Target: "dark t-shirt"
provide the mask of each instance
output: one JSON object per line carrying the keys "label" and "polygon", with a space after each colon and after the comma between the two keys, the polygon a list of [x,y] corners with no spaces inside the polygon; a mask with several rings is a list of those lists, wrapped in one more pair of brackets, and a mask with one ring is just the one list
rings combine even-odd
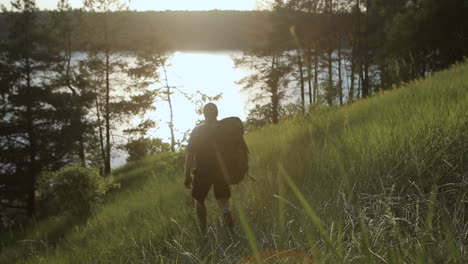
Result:
{"label": "dark t-shirt", "polygon": [[213,123],[206,123],[202,125],[197,127],[193,130],[189,139],[187,150],[195,152],[195,166],[197,175],[207,175],[206,178],[210,175],[215,175],[220,174],[221,170],[220,164],[221,154],[219,144],[219,137],[216,132],[219,125],[218,121]]}

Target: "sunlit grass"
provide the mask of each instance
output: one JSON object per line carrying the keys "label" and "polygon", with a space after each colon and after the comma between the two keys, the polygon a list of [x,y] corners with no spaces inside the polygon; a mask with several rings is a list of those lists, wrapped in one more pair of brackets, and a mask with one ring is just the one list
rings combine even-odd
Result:
{"label": "sunlit grass", "polygon": [[[88,219],[78,220],[66,215],[55,216],[24,230],[2,235],[2,249],[0,253],[0,263],[149,263],[236,263],[248,256],[251,263],[298,263],[298,255],[305,264],[310,259],[315,263],[466,263],[468,259],[468,219],[466,212],[468,203],[468,65],[464,64],[438,74],[426,80],[419,80],[398,89],[337,109],[330,109],[304,117],[287,120],[276,126],[269,126],[250,133],[246,137],[250,150],[251,175],[256,182],[248,180],[233,188],[234,211],[237,215],[236,236],[231,238],[222,225],[219,212],[211,196],[208,202],[209,224],[209,238],[201,238],[196,227],[193,205],[189,194],[182,186],[182,154],[166,154],[153,157],[118,170],[113,175],[122,185],[121,189],[111,194],[104,206]],[[295,255],[278,252],[302,252]]]}

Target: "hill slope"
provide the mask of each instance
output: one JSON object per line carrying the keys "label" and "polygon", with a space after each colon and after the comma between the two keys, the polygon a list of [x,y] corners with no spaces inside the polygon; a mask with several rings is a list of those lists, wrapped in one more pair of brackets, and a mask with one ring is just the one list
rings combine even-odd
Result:
{"label": "hill slope", "polygon": [[246,138],[251,151],[251,175],[256,181],[247,180],[238,187],[233,187],[233,199],[237,223],[237,237],[231,238],[227,235],[218,218],[219,213],[212,197],[208,200],[209,208],[210,237],[204,241],[199,238],[190,196],[182,185],[183,158],[181,154],[162,154],[128,166],[115,172],[115,176],[122,185],[118,193],[112,194],[102,209],[93,216],[80,222],[67,215],[56,216],[38,223],[31,229],[3,235],[0,263],[136,263],[238,263],[244,256],[253,255],[252,261],[276,255],[265,262],[296,263],[300,260],[312,259],[320,263],[401,263],[406,262],[429,263],[466,263],[468,259],[468,217],[465,212],[468,206],[468,67],[465,63],[426,79],[416,81],[406,86],[339,109],[318,108],[308,117],[299,117],[284,121],[280,125],[267,127],[248,134]]}

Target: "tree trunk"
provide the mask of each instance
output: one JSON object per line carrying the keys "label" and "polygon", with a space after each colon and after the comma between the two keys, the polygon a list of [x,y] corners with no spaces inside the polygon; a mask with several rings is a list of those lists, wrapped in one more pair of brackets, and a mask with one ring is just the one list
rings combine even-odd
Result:
{"label": "tree trunk", "polygon": [[164,64],[162,65],[165,77],[166,86],[167,90],[167,99],[170,111],[170,118],[169,125],[171,136],[171,151],[174,152],[175,152],[175,139],[174,130],[173,115],[173,111],[171,98],[170,87],[168,83],[167,73],[165,65]]}
{"label": "tree trunk", "polygon": [[105,111],[105,125],[106,139],[106,143],[105,152],[106,152],[104,168],[104,174],[105,176],[109,175],[111,171],[110,160],[111,145],[110,140],[110,87],[109,78],[110,72],[109,57],[109,53],[110,52],[106,51],[106,61],[105,72],[106,82]]}
{"label": "tree trunk", "polygon": [[271,101],[272,103],[272,123],[274,124],[278,124],[279,120],[279,113],[278,109],[279,105],[279,101],[278,90],[274,88],[272,91]]}
{"label": "tree trunk", "polygon": [[357,72],[359,77],[358,82],[358,91],[357,98],[360,98],[361,92],[362,79],[361,52],[361,25],[360,16],[361,12],[360,7],[360,0],[356,0],[356,27],[354,43],[353,55],[352,76],[352,83],[353,87],[352,92],[353,92],[352,96],[354,97],[354,88],[355,72],[358,67],[359,71]]}
{"label": "tree trunk", "polygon": [[36,187],[36,180],[38,172],[36,161],[37,146],[36,141],[36,135],[34,131],[32,116],[32,110],[29,105],[26,110],[27,130],[28,137],[29,143],[29,165],[30,181],[28,185],[28,214],[33,217],[36,213],[35,207],[36,201],[36,197],[35,193]]}
{"label": "tree trunk", "polygon": [[369,53],[369,45],[368,41],[369,27],[369,0],[367,0],[366,3],[366,15],[365,34],[363,48],[364,55],[363,57],[364,61],[363,66],[364,75],[362,87],[362,97],[368,97],[370,94],[369,71],[369,60],[370,62]]}
{"label": "tree trunk", "polygon": [[348,102],[353,102],[354,100],[354,93],[355,93],[354,89],[355,85],[355,81],[356,55],[357,50],[356,49],[356,38],[355,40],[354,38],[353,43],[354,41],[351,56],[351,62],[350,81],[350,87],[348,97]]}
{"label": "tree trunk", "polygon": [[303,65],[301,56],[300,51],[300,49],[297,49],[297,56],[298,62],[297,60],[299,70],[300,78],[301,97],[301,108],[303,115],[305,112],[305,93],[304,82]]}
{"label": "tree trunk", "polygon": [[84,144],[84,140],[82,135],[80,135],[79,142],[79,150],[80,166],[85,167],[86,167],[86,160]]}
{"label": "tree trunk", "polygon": [[310,105],[313,101],[312,88],[312,80],[311,82],[312,76],[312,60],[311,49],[310,44],[307,50],[307,67],[308,79],[307,77],[308,84],[309,102]]}
{"label": "tree trunk", "polygon": [[77,109],[73,109],[78,112],[72,114],[75,116],[71,117],[75,120],[76,125],[79,129],[78,141],[79,145],[78,154],[80,160],[80,164],[82,167],[86,167],[86,161],[84,145],[83,127],[82,120],[81,121],[82,116],[80,107],[81,107],[79,102],[77,102],[78,96],[76,90],[72,85],[70,79],[70,74],[72,55],[71,36],[67,34],[67,54],[66,77],[65,75],[66,81],[66,85],[73,94],[73,98],[74,104]]}
{"label": "tree trunk", "polygon": [[[29,165],[30,181],[28,185],[28,189],[27,210],[29,216],[34,217],[36,213],[35,208],[35,198],[36,178],[38,174],[38,170],[36,161],[37,151],[37,145],[36,136],[34,128],[33,106],[34,104],[35,95],[32,94],[32,89],[31,84],[32,76],[31,61],[29,51],[31,49],[27,49],[25,54],[26,64],[26,92],[27,96],[26,100],[26,111],[25,115],[26,123],[26,132],[28,136],[29,146],[28,150],[29,160]],[[28,26],[24,33],[26,42],[25,40],[26,45],[30,48],[29,33],[29,28]],[[30,24],[29,17],[30,16],[26,16],[25,21],[26,25]]]}
{"label": "tree trunk", "polygon": [[106,18],[104,22],[105,34],[105,46],[106,44],[105,51],[105,87],[106,91],[105,102],[105,122],[106,138],[106,142],[104,168],[104,175],[106,176],[111,173],[111,166],[110,162],[111,158],[111,154],[110,131],[110,82],[109,78],[110,74],[110,46],[108,33],[108,26],[107,13]]}
{"label": "tree trunk", "polygon": [[99,138],[101,153],[102,162],[104,163],[106,159],[106,155],[104,146],[104,142],[102,125],[100,115],[100,108],[98,99],[96,94],[96,107],[97,119],[99,134]]}
{"label": "tree trunk", "polygon": [[28,152],[30,164],[29,165],[30,181],[28,185],[28,196],[27,207],[28,213],[32,218],[35,214],[35,197],[36,179],[38,172],[37,163],[36,165],[37,148],[36,135],[34,129],[34,121],[32,105],[33,103],[32,101],[34,97],[31,93],[32,88],[31,85],[31,74],[30,59],[26,57],[26,84],[28,96],[27,100],[26,113],[26,126],[29,143],[29,148]]}
{"label": "tree trunk", "polygon": [[333,105],[333,80],[332,61],[332,54],[333,50],[331,49],[327,51],[328,58],[327,56],[328,64],[328,76],[327,95],[326,97],[328,105]]}
{"label": "tree trunk", "polygon": [[359,74],[358,92],[358,98],[362,98],[362,94],[363,80],[364,76],[363,78],[363,72],[362,65],[360,65]]}
{"label": "tree trunk", "polygon": [[[311,77],[312,71],[312,43],[310,37],[307,42],[308,42],[306,59],[307,65],[307,70],[308,76],[307,74],[308,84],[309,100],[309,104],[312,104],[313,101]],[[312,1],[310,0],[308,0],[307,3],[308,14],[312,14]]]}
{"label": "tree trunk", "polygon": [[275,73],[276,55],[277,54],[273,53],[272,60],[271,71],[273,80],[269,83],[271,83],[271,88],[270,86],[271,92],[271,96],[272,114],[271,119],[272,117],[272,123],[276,125],[279,121],[279,113],[278,109],[279,105],[278,82],[278,81],[277,77]]}
{"label": "tree trunk", "polygon": [[317,45],[318,47],[317,43],[314,52],[314,85],[313,98],[313,102],[317,102],[319,88],[318,85],[318,52]]}
{"label": "tree trunk", "polygon": [[[330,31],[328,37],[328,41],[329,48],[328,46],[327,52],[328,58],[327,56],[328,64],[328,76],[327,95],[326,97],[328,105],[333,105],[334,94],[333,79],[333,49],[332,47],[334,42],[333,39],[334,33],[333,35]],[[332,22],[333,8],[333,0],[330,0],[325,3],[327,4],[326,8],[328,25],[330,26],[330,30],[332,30],[331,26]]]}
{"label": "tree trunk", "polygon": [[352,59],[351,65],[350,82],[350,86],[348,98],[348,102],[353,102],[354,100],[354,93],[355,78],[354,67],[355,67],[354,63],[354,59]]}
{"label": "tree trunk", "polygon": [[340,105],[343,105],[343,94],[342,75],[342,59],[341,40],[341,35],[339,31],[337,36],[337,40],[338,48],[337,46],[338,52],[338,83],[339,95]]}
{"label": "tree trunk", "polygon": [[29,216],[33,216],[36,214],[35,209],[35,197],[36,179],[38,173],[36,163],[36,154],[37,150],[36,139],[32,123],[32,114],[31,109],[28,105],[27,110],[27,121],[28,139],[30,142],[29,151],[30,167],[30,175],[31,179],[28,188],[28,200],[27,204],[28,212]]}

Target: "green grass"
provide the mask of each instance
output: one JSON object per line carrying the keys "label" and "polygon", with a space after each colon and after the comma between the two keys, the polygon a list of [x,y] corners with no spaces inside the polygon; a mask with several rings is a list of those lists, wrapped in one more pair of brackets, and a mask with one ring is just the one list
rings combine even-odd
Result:
{"label": "green grass", "polygon": [[208,239],[201,239],[198,235],[190,193],[183,188],[183,156],[179,154],[166,154],[155,156],[115,171],[114,175],[123,187],[110,195],[101,209],[88,219],[79,220],[65,214],[51,217],[27,228],[1,235],[0,263],[236,263],[240,261],[276,263],[341,263],[468,263],[468,139],[468,65],[464,64],[436,74],[428,79],[415,81],[405,86],[341,108],[314,112],[310,116],[291,118],[276,126],[269,126],[247,134],[246,139],[251,151],[251,175],[256,181],[247,180],[240,185],[232,188],[237,224],[237,237],[230,238],[221,224],[219,212],[211,195],[208,201],[210,232]]}

